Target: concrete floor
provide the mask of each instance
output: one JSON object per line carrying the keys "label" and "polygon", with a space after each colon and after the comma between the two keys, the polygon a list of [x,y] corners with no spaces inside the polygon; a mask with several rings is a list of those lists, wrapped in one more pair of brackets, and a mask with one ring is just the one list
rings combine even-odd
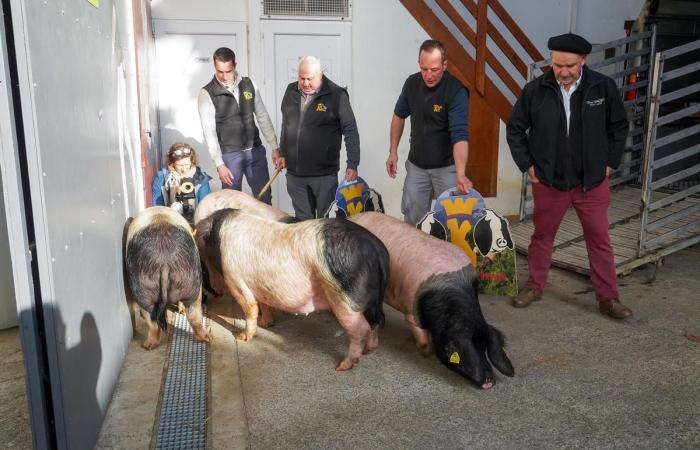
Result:
{"label": "concrete floor", "polygon": [[0,331],[0,449],[31,449],[32,445],[25,384],[23,360],[18,328],[13,328]]}
{"label": "concrete floor", "polygon": [[[416,352],[411,334],[399,314],[387,307],[387,327],[380,332],[380,346],[375,353],[364,356],[353,371],[339,374],[332,369],[347,350],[347,341],[335,319],[328,313],[300,317],[277,313],[277,324],[246,343],[232,340],[234,317],[240,317],[240,311],[224,298],[212,301],[209,313],[216,342],[211,346],[210,447],[215,449],[332,448],[491,448],[508,449],[537,448],[575,448],[700,449],[700,345],[692,336],[700,336],[700,245],[669,256],[652,284],[646,284],[648,271],[640,270],[620,280],[622,300],[636,312],[633,319],[620,323],[599,315],[587,278],[553,268],[544,300],[524,310],[512,308],[504,298],[482,296],[481,304],[488,321],[506,333],[508,353],[517,371],[514,378],[498,376],[495,388],[484,392],[442,366],[434,357],[424,358]],[[96,448],[148,449],[157,406],[157,394],[162,375],[166,346],[147,353],[139,347],[143,335],[135,336]],[[526,261],[519,258],[520,284],[526,280]],[[8,433],[0,428],[0,448],[7,448]],[[6,392],[4,374],[1,392]]]}

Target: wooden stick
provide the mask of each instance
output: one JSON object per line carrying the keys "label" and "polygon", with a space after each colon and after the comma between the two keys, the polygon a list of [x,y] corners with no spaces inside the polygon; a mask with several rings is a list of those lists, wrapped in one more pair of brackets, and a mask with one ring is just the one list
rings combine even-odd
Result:
{"label": "wooden stick", "polygon": [[271,185],[279,174],[281,172],[282,168],[276,168],[269,180],[263,187],[256,197],[256,199],[260,200],[261,198],[267,191],[271,186]]}

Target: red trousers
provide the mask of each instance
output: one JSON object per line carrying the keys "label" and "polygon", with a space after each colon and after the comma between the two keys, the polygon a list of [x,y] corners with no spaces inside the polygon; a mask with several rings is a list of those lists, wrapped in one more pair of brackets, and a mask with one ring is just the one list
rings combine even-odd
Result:
{"label": "red trousers", "polygon": [[532,188],[534,203],[534,230],[528,250],[529,279],[526,287],[543,291],[546,284],[550,266],[554,239],[561,222],[569,206],[573,204],[582,226],[588,255],[592,284],[598,301],[618,298],[617,278],[613,252],[608,231],[608,217],[607,212],[611,197],[607,177],[601,184],[585,192],[579,187],[566,191],[561,191],[540,183],[532,183]]}

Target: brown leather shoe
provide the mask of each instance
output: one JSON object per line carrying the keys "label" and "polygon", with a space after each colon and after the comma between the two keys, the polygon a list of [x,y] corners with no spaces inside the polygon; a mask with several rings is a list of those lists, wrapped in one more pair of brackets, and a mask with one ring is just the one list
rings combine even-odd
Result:
{"label": "brown leather shoe", "polygon": [[607,315],[613,318],[618,319],[624,319],[632,316],[633,312],[628,308],[622,304],[620,302],[618,299],[611,299],[609,300],[599,301],[599,310],[601,314]]}
{"label": "brown leather shoe", "polygon": [[529,306],[532,302],[541,300],[542,292],[531,288],[523,288],[519,293],[512,301],[512,306],[518,308],[523,308]]}

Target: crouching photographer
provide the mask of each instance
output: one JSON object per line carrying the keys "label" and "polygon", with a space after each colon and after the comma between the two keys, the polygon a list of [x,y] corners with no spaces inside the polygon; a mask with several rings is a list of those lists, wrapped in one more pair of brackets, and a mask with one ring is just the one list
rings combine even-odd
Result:
{"label": "crouching photographer", "polygon": [[167,155],[167,167],[159,170],[154,179],[152,188],[153,196],[153,205],[168,206],[178,211],[191,223],[193,222],[194,212],[197,205],[211,190],[209,184],[210,176],[204,172],[197,165],[197,158],[195,150],[188,143],[175,143],[170,148]]}

